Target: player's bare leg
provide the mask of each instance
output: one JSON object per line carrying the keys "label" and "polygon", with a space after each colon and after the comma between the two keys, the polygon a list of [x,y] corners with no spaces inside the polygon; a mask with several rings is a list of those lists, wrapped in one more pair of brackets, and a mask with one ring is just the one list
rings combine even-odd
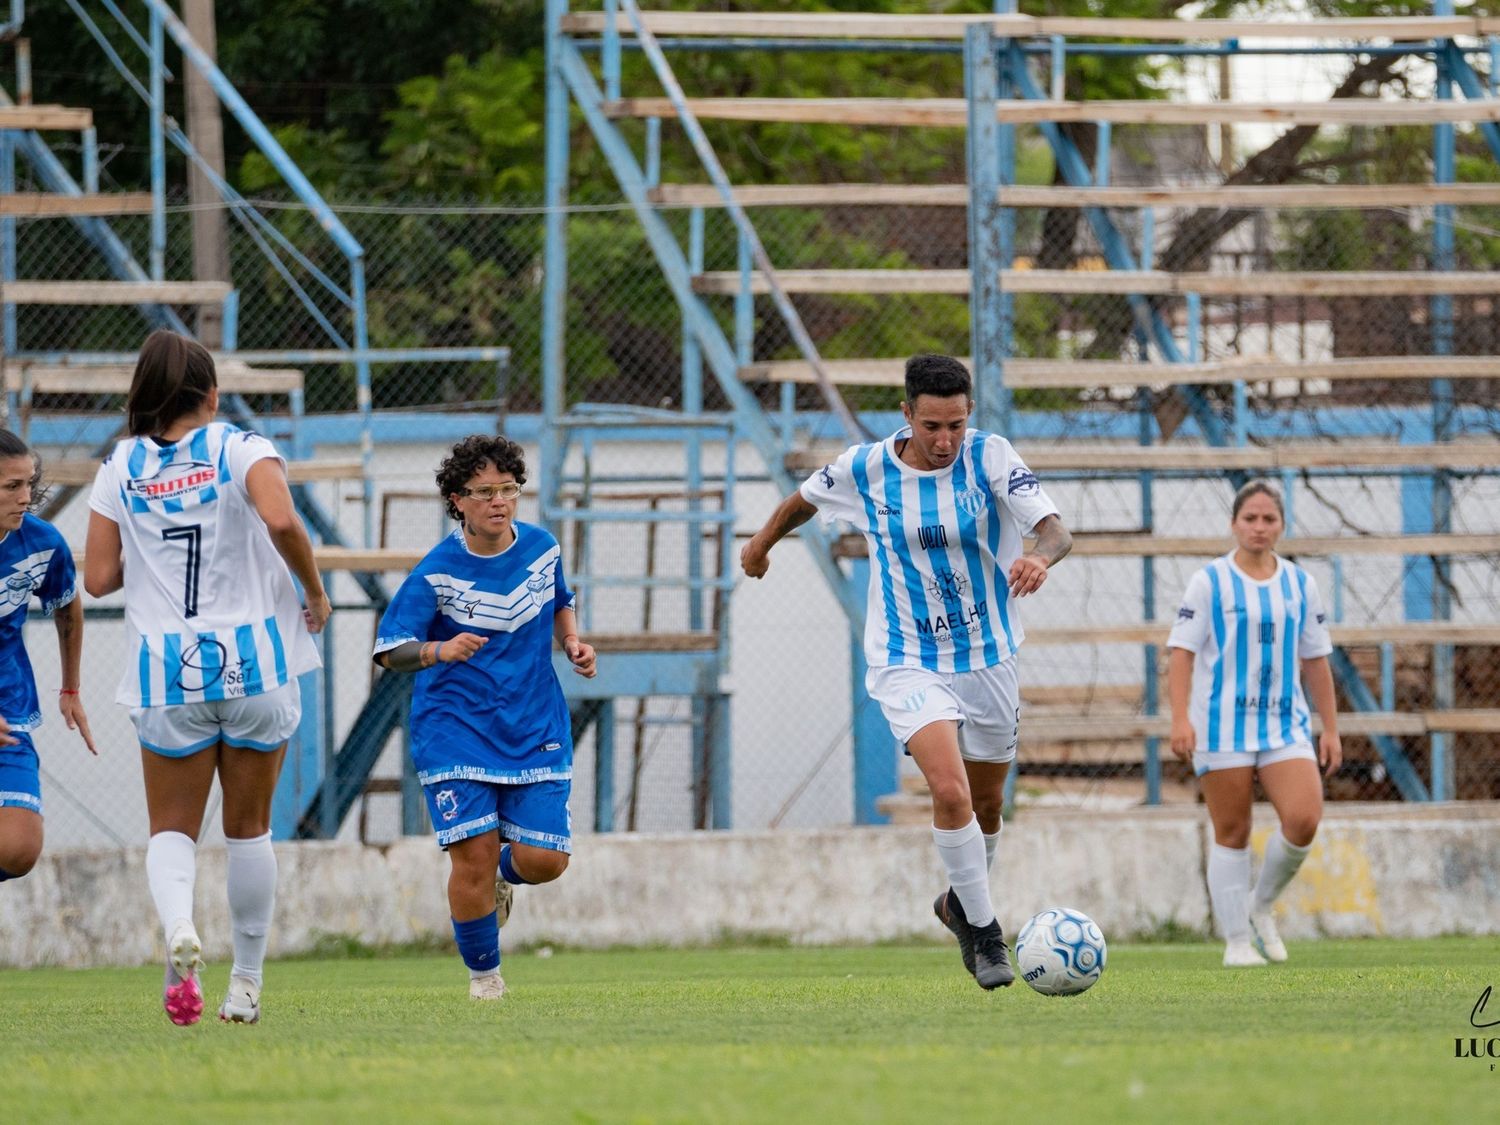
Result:
{"label": "player's bare leg", "polygon": [[228,851],[227,882],[234,954],[234,962],[224,1002],[218,1012],[223,1022],[258,1023],[265,953],[274,910],[278,866],[270,835],[271,805],[285,752],[285,744],[272,753],[223,745],[220,756],[219,775],[224,795],[222,821]]}
{"label": "player's bare leg", "polygon": [[1003,824],[1004,787],[1012,763],[965,760],[964,765],[970,788],[973,810],[985,839],[987,869],[992,870]]}
{"label": "player's bare leg", "polygon": [[1260,781],[1280,820],[1279,831],[1268,840],[1260,874],[1251,895],[1250,922],[1266,957],[1273,962],[1284,962],[1288,955],[1276,925],[1272,908],[1276,900],[1297,872],[1309,853],[1322,816],[1322,781],[1316,762],[1305,759],[1294,759],[1270,764],[1259,771]]}
{"label": "player's bare leg", "polygon": [[967,769],[959,751],[957,721],[941,720],[921,728],[906,744],[928,784],[933,804],[933,837],[950,879],[950,887],[934,904],[935,915],[957,936],[965,967],[986,990],[1009,984],[1014,980],[1003,938],[990,898],[983,835],[975,814]]}
{"label": "player's bare leg", "polygon": [[9,878],[19,878],[29,873],[39,858],[43,845],[43,818],[39,813],[27,808],[9,806],[0,808],[0,870]]}
{"label": "player's bare leg", "polygon": [[198,975],[202,968],[201,943],[192,919],[196,864],[196,845],[218,758],[217,744],[185,757],[168,757],[142,747],[142,761],[150,828],[146,862],[149,885],[166,940],[167,958],[163,989],[163,1006],[173,1023],[185,1026],[196,1023],[202,1014],[203,1000]]}
{"label": "player's bare leg", "polygon": [[1252,967],[1266,965],[1266,960],[1252,947],[1249,914],[1250,876],[1249,844],[1254,770],[1249,767],[1207,771],[1200,780],[1215,834],[1208,861],[1207,881],[1213,910],[1226,943],[1223,964],[1228,967]]}

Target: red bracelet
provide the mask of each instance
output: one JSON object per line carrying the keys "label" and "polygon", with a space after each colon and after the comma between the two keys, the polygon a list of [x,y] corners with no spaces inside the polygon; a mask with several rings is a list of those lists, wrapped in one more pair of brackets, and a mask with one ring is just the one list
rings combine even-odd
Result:
{"label": "red bracelet", "polygon": [[80,693],[79,689],[59,689],[58,695],[79,695]]}

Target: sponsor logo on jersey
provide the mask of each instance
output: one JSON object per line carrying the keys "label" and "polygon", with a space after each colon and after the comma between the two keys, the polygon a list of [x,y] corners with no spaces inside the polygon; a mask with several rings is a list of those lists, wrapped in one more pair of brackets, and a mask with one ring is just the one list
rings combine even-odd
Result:
{"label": "sponsor logo on jersey", "polygon": [[951,613],[917,620],[916,625],[919,634],[932,636],[939,639],[959,633],[971,634],[980,631],[987,616],[988,604],[986,600],[974,604],[966,609],[960,608]]}
{"label": "sponsor logo on jersey", "polygon": [[921,525],[918,530],[918,539],[920,546],[927,550],[946,549],[949,544],[946,528],[941,524],[934,525]]}
{"label": "sponsor logo on jersey", "polygon": [[959,511],[971,517],[977,517],[985,510],[987,503],[985,492],[981,488],[973,487],[956,494],[954,502]]}
{"label": "sponsor logo on jersey", "polygon": [[455,790],[451,789],[445,789],[438,792],[434,799],[435,806],[445,822],[450,822],[458,817],[459,811],[458,802]]}
{"label": "sponsor logo on jersey", "polygon": [[891,516],[900,517],[901,513],[901,509],[897,506],[891,505],[887,505],[876,508],[876,514],[880,516]]}
{"label": "sponsor logo on jersey", "polygon": [[1009,495],[1026,496],[1037,494],[1040,487],[1039,482],[1029,469],[1019,466],[1010,471],[1007,488]]}
{"label": "sponsor logo on jersey", "polygon": [[1178,620],[1185,621],[1192,621],[1195,617],[1195,610],[1187,606],[1183,606],[1178,609],[1177,616]]}
{"label": "sponsor logo on jersey", "polygon": [[832,471],[832,465],[826,465],[818,471],[818,476],[823,483],[826,489],[832,490],[835,486],[835,480]]}
{"label": "sponsor logo on jersey", "polygon": [[1315,616],[1318,624],[1324,624],[1326,621],[1326,613],[1317,613]]}
{"label": "sponsor logo on jersey", "polygon": [[968,588],[968,579],[948,568],[937,570],[927,585],[929,594],[946,602],[959,600]]}
{"label": "sponsor logo on jersey", "polygon": [[213,485],[217,478],[217,468],[208,461],[172,462],[162,466],[152,475],[129,479],[126,490],[149,500],[163,500],[177,498]]}

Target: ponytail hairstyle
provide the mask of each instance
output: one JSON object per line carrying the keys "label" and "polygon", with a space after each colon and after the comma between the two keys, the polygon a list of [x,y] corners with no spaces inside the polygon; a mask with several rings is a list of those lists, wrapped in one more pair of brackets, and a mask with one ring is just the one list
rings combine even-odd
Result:
{"label": "ponytail hairstyle", "polygon": [[198,409],[217,386],[216,372],[211,354],[197,341],[162,328],[151,333],[142,346],[127,397],[127,430],[133,436],[150,436],[162,433],[181,417]]}
{"label": "ponytail hairstyle", "polygon": [[42,463],[40,456],[32,450],[22,438],[7,429],[0,428],[0,459],[29,457],[35,467],[30,481],[32,494],[31,506],[35,509],[45,498],[45,493],[41,487]]}

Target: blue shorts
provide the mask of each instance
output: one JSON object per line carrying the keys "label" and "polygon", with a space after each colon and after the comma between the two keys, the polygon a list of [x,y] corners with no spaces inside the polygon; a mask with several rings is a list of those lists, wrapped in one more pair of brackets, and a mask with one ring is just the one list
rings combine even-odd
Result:
{"label": "blue shorts", "polygon": [[10,736],[18,741],[17,745],[0,745],[0,807],[18,807],[42,814],[39,776],[39,760],[29,733],[12,729]]}
{"label": "blue shorts", "polygon": [[465,779],[450,779],[423,786],[438,844],[445,848],[458,841],[498,830],[504,839],[571,854],[571,820],[568,805],[572,781],[565,779],[551,779],[523,784],[507,784]]}

